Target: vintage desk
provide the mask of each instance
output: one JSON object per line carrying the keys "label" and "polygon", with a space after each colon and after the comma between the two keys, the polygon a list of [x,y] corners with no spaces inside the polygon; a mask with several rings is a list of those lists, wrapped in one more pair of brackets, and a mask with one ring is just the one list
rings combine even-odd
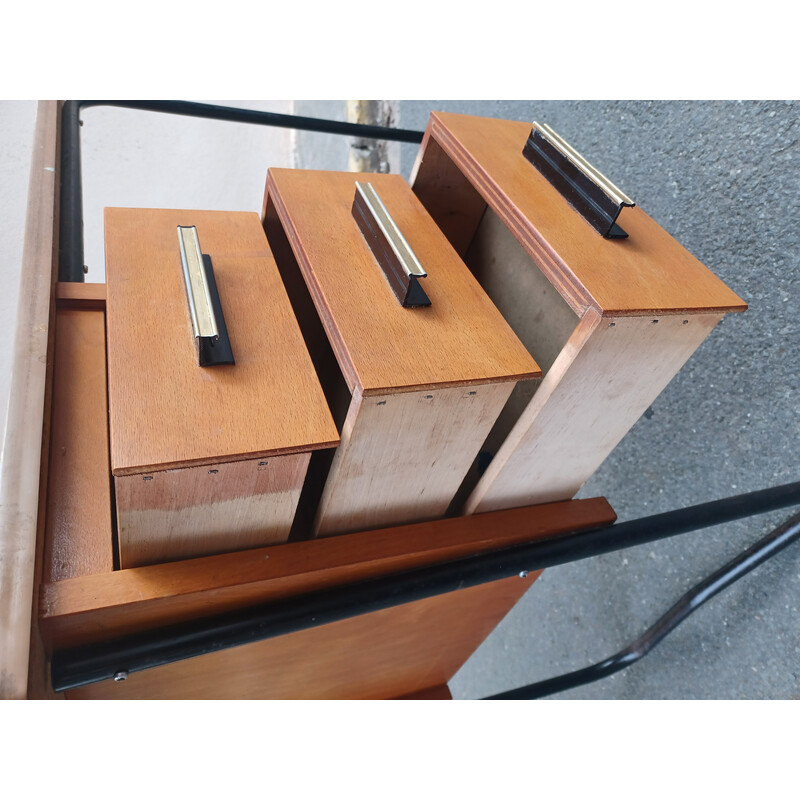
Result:
{"label": "vintage desk", "polygon": [[[120,569],[113,552],[116,520],[109,439],[106,336],[109,286],[57,283],[59,103],[40,105],[29,208],[23,295],[31,300],[19,313],[39,357],[16,403],[28,403],[40,423],[21,430],[20,475],[38,474],[40,480],[23,485],[17,495],[37,509],[30,546],[14,545],[13,580],[2,583],[2,696],[52,697],[51,662],[67,698],[447,697],[446,683],[537,576],[526,573],[269,638],[202,653],[136,671],[121,663],[97,676],[81,674],[81,655],[96,649],[113,652],[116,641],[143,648],[151,636],[165,631],[176,640],[193,625],[212,625],[221,615],[240,615],[269,602],[290,607],[310,593],[397,575],[407,570],[613,522],[615,514],[603,498],[548,503],[212,555]],[[553,215],[532,225],[525,222],[538,209],[524,204],[530,181],[498,183],[471,153],[475,142],[463,131],[449,139],[433,119],[414,185],[415,191],[474,270],[546,374],[522,427],[508,426],[533,442],[534,466],[552,455],[557,483],[533,494],[534,501],[571,493],[697,345],[721,315],[744,305],[635,209],[624,209],[631,247],[604,261],[599,274],[591,272],[599,251],[552,196]],[[525,262],[511,276],[528,276],[558,334],[550,346],[543,317],[528,331],[480,268],[478,227],[492,227],[492,214],[513,225],[514,236],[524,242]],[[504,434],[506,450],[496,455],[467,508],[476,511],[522,447]],[[648,241],[669,253],[675,273],[668,273],[616,255],[639,251]],[[519,123],[494,123],[521,149],[530,127]],[[609,279],[617,292],[627,281],[635,298],[627,305],[613,300],[602,290]],[[486,504],[519,504],[526,491],[512,485]],[[535,369],[505,369],[504,390]],[[564,265],[583,253],[583,267],[575,275]],[[599,419],[607,413],[611,434],[601,438]],[[354,396],[344,380],[345,418]],[[266,203],[267,232],[279,220]],[[290,226],[283,247],[299,247]],[[322,325],[305,338],[328,337]],[[508,242],[506,223],[493,231]],[[654,281],[653,298],[643,283],[648,275]],[[558,218],[570,234],[558,239]],[[530,258],[540,259],[543,269],[530,269]],[[644,353],[652,357],[650,371],[644,367]],[[565,463],[577,474],[567,481]],[[623,332],[622,343],[607,337]],[[237,455],[256,455],[245,447]]]}

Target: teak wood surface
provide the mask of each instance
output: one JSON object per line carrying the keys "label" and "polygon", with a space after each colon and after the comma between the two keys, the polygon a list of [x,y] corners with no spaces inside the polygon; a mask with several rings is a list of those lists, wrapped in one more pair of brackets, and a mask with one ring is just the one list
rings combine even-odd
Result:
{"label": "teak wood surface", "polygon": [[[351,392],[358,387],[365,395],[467,384],[516,381],[540,376],[540,370],[404,180],[395,175],[269,169],[263,215],[270,199],[277,211]],[[402,308],[351,214],[356,181],[370,181],[427,272],[423,284],[432,306],[423,308]]]}
{"label": "teak wood surface", "polygon": [[[82,576],[43,585],[40,600],[40,627],[50,650],[91,643],[372,578],[569,532],[613,523],[617,517],[605,499],[595,498],[444,520],[279,545],[241,552]],[[80,471],[70,479],[81,480]],[[58,541],[47,546],[59,548]]]}
{"label": "teak wood surface", "polygon": [[55,288],[56,305],[58,309],[72,308],[81,309],[106,310],[106,283],[87,283],[57,282]]}
{"label": "teak wood surface", "polygon": [[[82,575],[109,572],[113,569],[112,508],[108,453],[107,403],[104,312],[89,301],[81,311],[73,305],[58,307],[56,318],[56,341],[47,510],[44,582],[52,582]],[[70,292],[73,302],[83,303],[86,292]]]}
{"label": "teak wood surface", "polygon": [[[255,213],[181,210],[106,209],[107,323],[111,456],[113,475],[127,475],[163,469],[241,460],[332,447],[338,443],[338,435],[258,218]],[[206,368],[198,367],[183,279],[176,226],[196,225],[203,253],[210,254],[236,364]]]}
{"label": "teak wood surface", "polygon": [[[434,112],[430,119],[411,184],[440,225],[455,231],[456,241],[465,247],[478,225],[483,209],[475,200],[475,190],[498,215],[578,315],[590,308],[609,316],[653,313],[696,313],[744,311],[747,304],[639,207],[622,208],[618,221],[630,238],[618,240],[604,239],[521,154],[531,130],[531,123]],[[460,193],[450,190],[466,178],[474,190]]]}
{"label": "teak wood surface", "polygon": [[326,625],[134,673],[123,682],[103,681],[66,692],[67,699],[391,699],[445,685],[527,590],[539,574],[533,573],[524,578],[513,577],[346,619]]}

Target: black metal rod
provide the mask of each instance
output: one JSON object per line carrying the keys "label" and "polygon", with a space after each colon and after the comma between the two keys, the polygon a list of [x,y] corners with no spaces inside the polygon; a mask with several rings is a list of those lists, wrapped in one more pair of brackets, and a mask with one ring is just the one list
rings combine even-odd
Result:
{"label": "black metal rod", "polygon": [[186,101],[69,100],[64,103],[61,122],[61,191],[60,196],[59,281],[80,282],[84,281],[84,256],[82,183],[80,149],[80,110],[87,107],[107,106],[220,120],[372,139],[387,140],[420,144],[425,133],[412,130],[344,122]]}
{"label": "black metal rod", "polygon": [[414,130],[345,122],[223,106],[189,101],[161,101],[149,100],[131,101],[109,100],[85,100],[77,102],[84,108],[103,105],[138,110],[189,116],[226,121],[350,136],[369,139],[386,140],[420,144],[425,133]]}
{"label": "black metal rod", "polygon": [[523,700],[536,699],[594,682],[627,668],[645,656],[682,622],[710,599],[800,538],[800,515],[795,515],[687,592],[641,636],[628,646],[614,655],[591,666],[486,698],[490,700]]}
{"label": "black metal rod", "polygon": [[579,532],[504,549],[253,608],[205,620],[197,620],[120,639],[54,653],[51,672],[55,692],[114,677],[118,673],[129,673],[333,622],[465,588],[611,552],[800,503],[800,482],[587,531]]}
{"label": "black metal rod", "polygon": [[60,206],[59,219],[59,259],[58,273],[60,281],[75,282],[84,282],[83,206],[80,137],[80,101],[71,100],[64,103],[61,116]]}

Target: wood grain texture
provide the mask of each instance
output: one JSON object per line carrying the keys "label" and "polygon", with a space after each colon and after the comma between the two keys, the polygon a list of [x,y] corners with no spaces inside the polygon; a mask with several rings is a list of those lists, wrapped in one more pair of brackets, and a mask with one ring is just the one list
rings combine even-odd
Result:
{"label": "wood grain texture", "polygon": [[514,577],[398,606],[393,608],[131,674],[125,682],[104,681],[67,692],[68,699],[386,699],[411,694],[448,681],[526,591],[537,576],[531,575],[525,578]]}
{"label": "wood grain texture", "polygon": [[206,466],[155,472],[148,476],[135,475],[115,477],[120,563],[121,569],[168,561],[247,549],[287,541],[310,458],[309,452],[269,458],[216,464],[210,469]]}
{"label": "wood grain texture", "polygon": [[[415,193],[460,256],[464,257],[487,207],[486,202],[431,135],[430,125],[426,131],[409,179]],[[416,178],[422,171],[424,178]]]}
{"label": "wood grain texture", "polygon": [[[351,392],[358,387],[364,395],[491,382],[510,382],[539,376],[540,370],[402,178],[396,175],[363,174],[269,169],[263,212],[273,203],[285,231]],[[351,214],[356,179],[371,182],[428,274],[424,287],[432,304],[429,308],[403,309],[394,295]]]}
{"label": "wood grain texture", "polygon": [[314,535],[325,536],[431,519],[444,515],[508,398],[515,384],[499,383],[435,389],[391,395],[363,397],[357,389],[341,434],[342,443],[336,452],[320,503],[314,527]]}
{"label": "wood grain texture", "polygon": [[[692,313],[744,311],[746,304],[639,207],[623,208],[618,221],[630,238],[621,240],[604,240],[521,154],[531,128],[531,123],[482,118],[434,111],[429,122],[427,140],[435,142],[506,225],[577,314],[592,308],[607,316],[659,313]],[[437,192],[439,153],[427,164],[423,153],[413,187],[434,216],[446,202],[428,199]]]}
{"label": "wood grain texture", "polygon": [[57,181],[59,133],[59,109],[57,101],[41,101],[38,106],[32,154],[21,270],[20,288],[12,355],[6,423],[2,433],[0,469],[0,699],[20,699],[27,696],[32,622],[36,605],[34,593],[37,558],[37,533],[40,527],[40,476],[43,463],[42,452],[47,380],[47,362],[51,344],[52,292],[55,280],[57,213]]}
{"label": "wood grain texture", "polygon": [[106,285],[97,283],[87,283],[57,282],[55,287],[56,305],[59,309],[71,308],[85,310],[105,310],[106,302]]}
{"label": "wood grain texture", "polygon": [[242,552],[85,576],[43,585],[40,606],[40,627],[51,650],[77,646],[363,580],[559,534],[613,523],[617,517],[603,497],[464,517],[275,546]]}
{"label": "wood grain texture", "polygon": [[[250,459],[334,446],[339,438],[256,213],[177,210],[106,209],[107,335],[112,469],[115,475],[128,475],[147,471]],[[176,229],[178,225],[196,225],[203,251],[211,256],[236,364],[203,369],[197,363],[184,288]]]}
{"label": "wood grain texture", "polygon": [[[579,318],[564,300],[493,211],[488,208],[483,216],[465,257],[466,262],[481,285],[528,350],[547,373],[578,325]],[[517,384],[482,449],[494,456],[540,385],[540,381],[526,381]],[[477,479],[468,487],[462,487],[462,491],[474,489]]]}
{"label": "wood grain texture", "polygon": [[55,364],[44,562],[44,582],[50,582],[91,574],[109,572],[113,569],[112,510],[110,479],[105,356],[105,321],[103,311],[79,310],[68,307],[58,309],[56,320]]}
{"label": "wood grain texture", "polygon": [[719,321],[721,314],[653,317],[602,317],[594,310],[589,310],[475,488],[463,513],[483,512],[503,508],[568,499],[575,494],[659,394]]}

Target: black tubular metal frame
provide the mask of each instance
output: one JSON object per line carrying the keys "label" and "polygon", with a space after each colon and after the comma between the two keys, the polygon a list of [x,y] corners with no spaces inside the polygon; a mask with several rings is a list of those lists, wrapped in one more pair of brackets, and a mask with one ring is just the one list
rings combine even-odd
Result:
{"label": "black tubular metal frame", "polygon": [[778,527],[685,593],[676,603],[637,639],[625,648],[614,655],[589,667],[486,698],[492,700],[536,699],[600,680],[632,665],[645,656],[682,622],[709,600],[776,554],[800,538],[800,513]]}
{"label": "black tubular metal frame", "polygon": [[[314,627],[457,590],[597,556],[775,510],[800,505],[800,481],[622,523],[503,549],[223,615],[172,626],[97,644],[54,652],[50,669],[54,691],[63,691],[107,679],[124,679],[130,673]],[[83,282],[83,225],[80,150],[80,109],[101,105],[344,135],[414,143],[422,142],[423,132],[355,124],[182,101],[65,101],[62,111],[59,281]],[[486,699],[533,699],[598,680],[638,661],[703,603],[800,538],[800,515],[787,522],[696,586],[629,647],[590,667]]]}
{"label": "black tubular metal frame", "polygon": [[69,100],[64,103],[62,110],[61,147],[61,183],[59,225],[59,281],[82,282],[84,278],[83,216],[80,136],[80,112],[84,107],[109,106],[135,110],[156,112],[289,129],[420,144],[423,138],[423,132],[243,109],[195,102],[176,101]]}

